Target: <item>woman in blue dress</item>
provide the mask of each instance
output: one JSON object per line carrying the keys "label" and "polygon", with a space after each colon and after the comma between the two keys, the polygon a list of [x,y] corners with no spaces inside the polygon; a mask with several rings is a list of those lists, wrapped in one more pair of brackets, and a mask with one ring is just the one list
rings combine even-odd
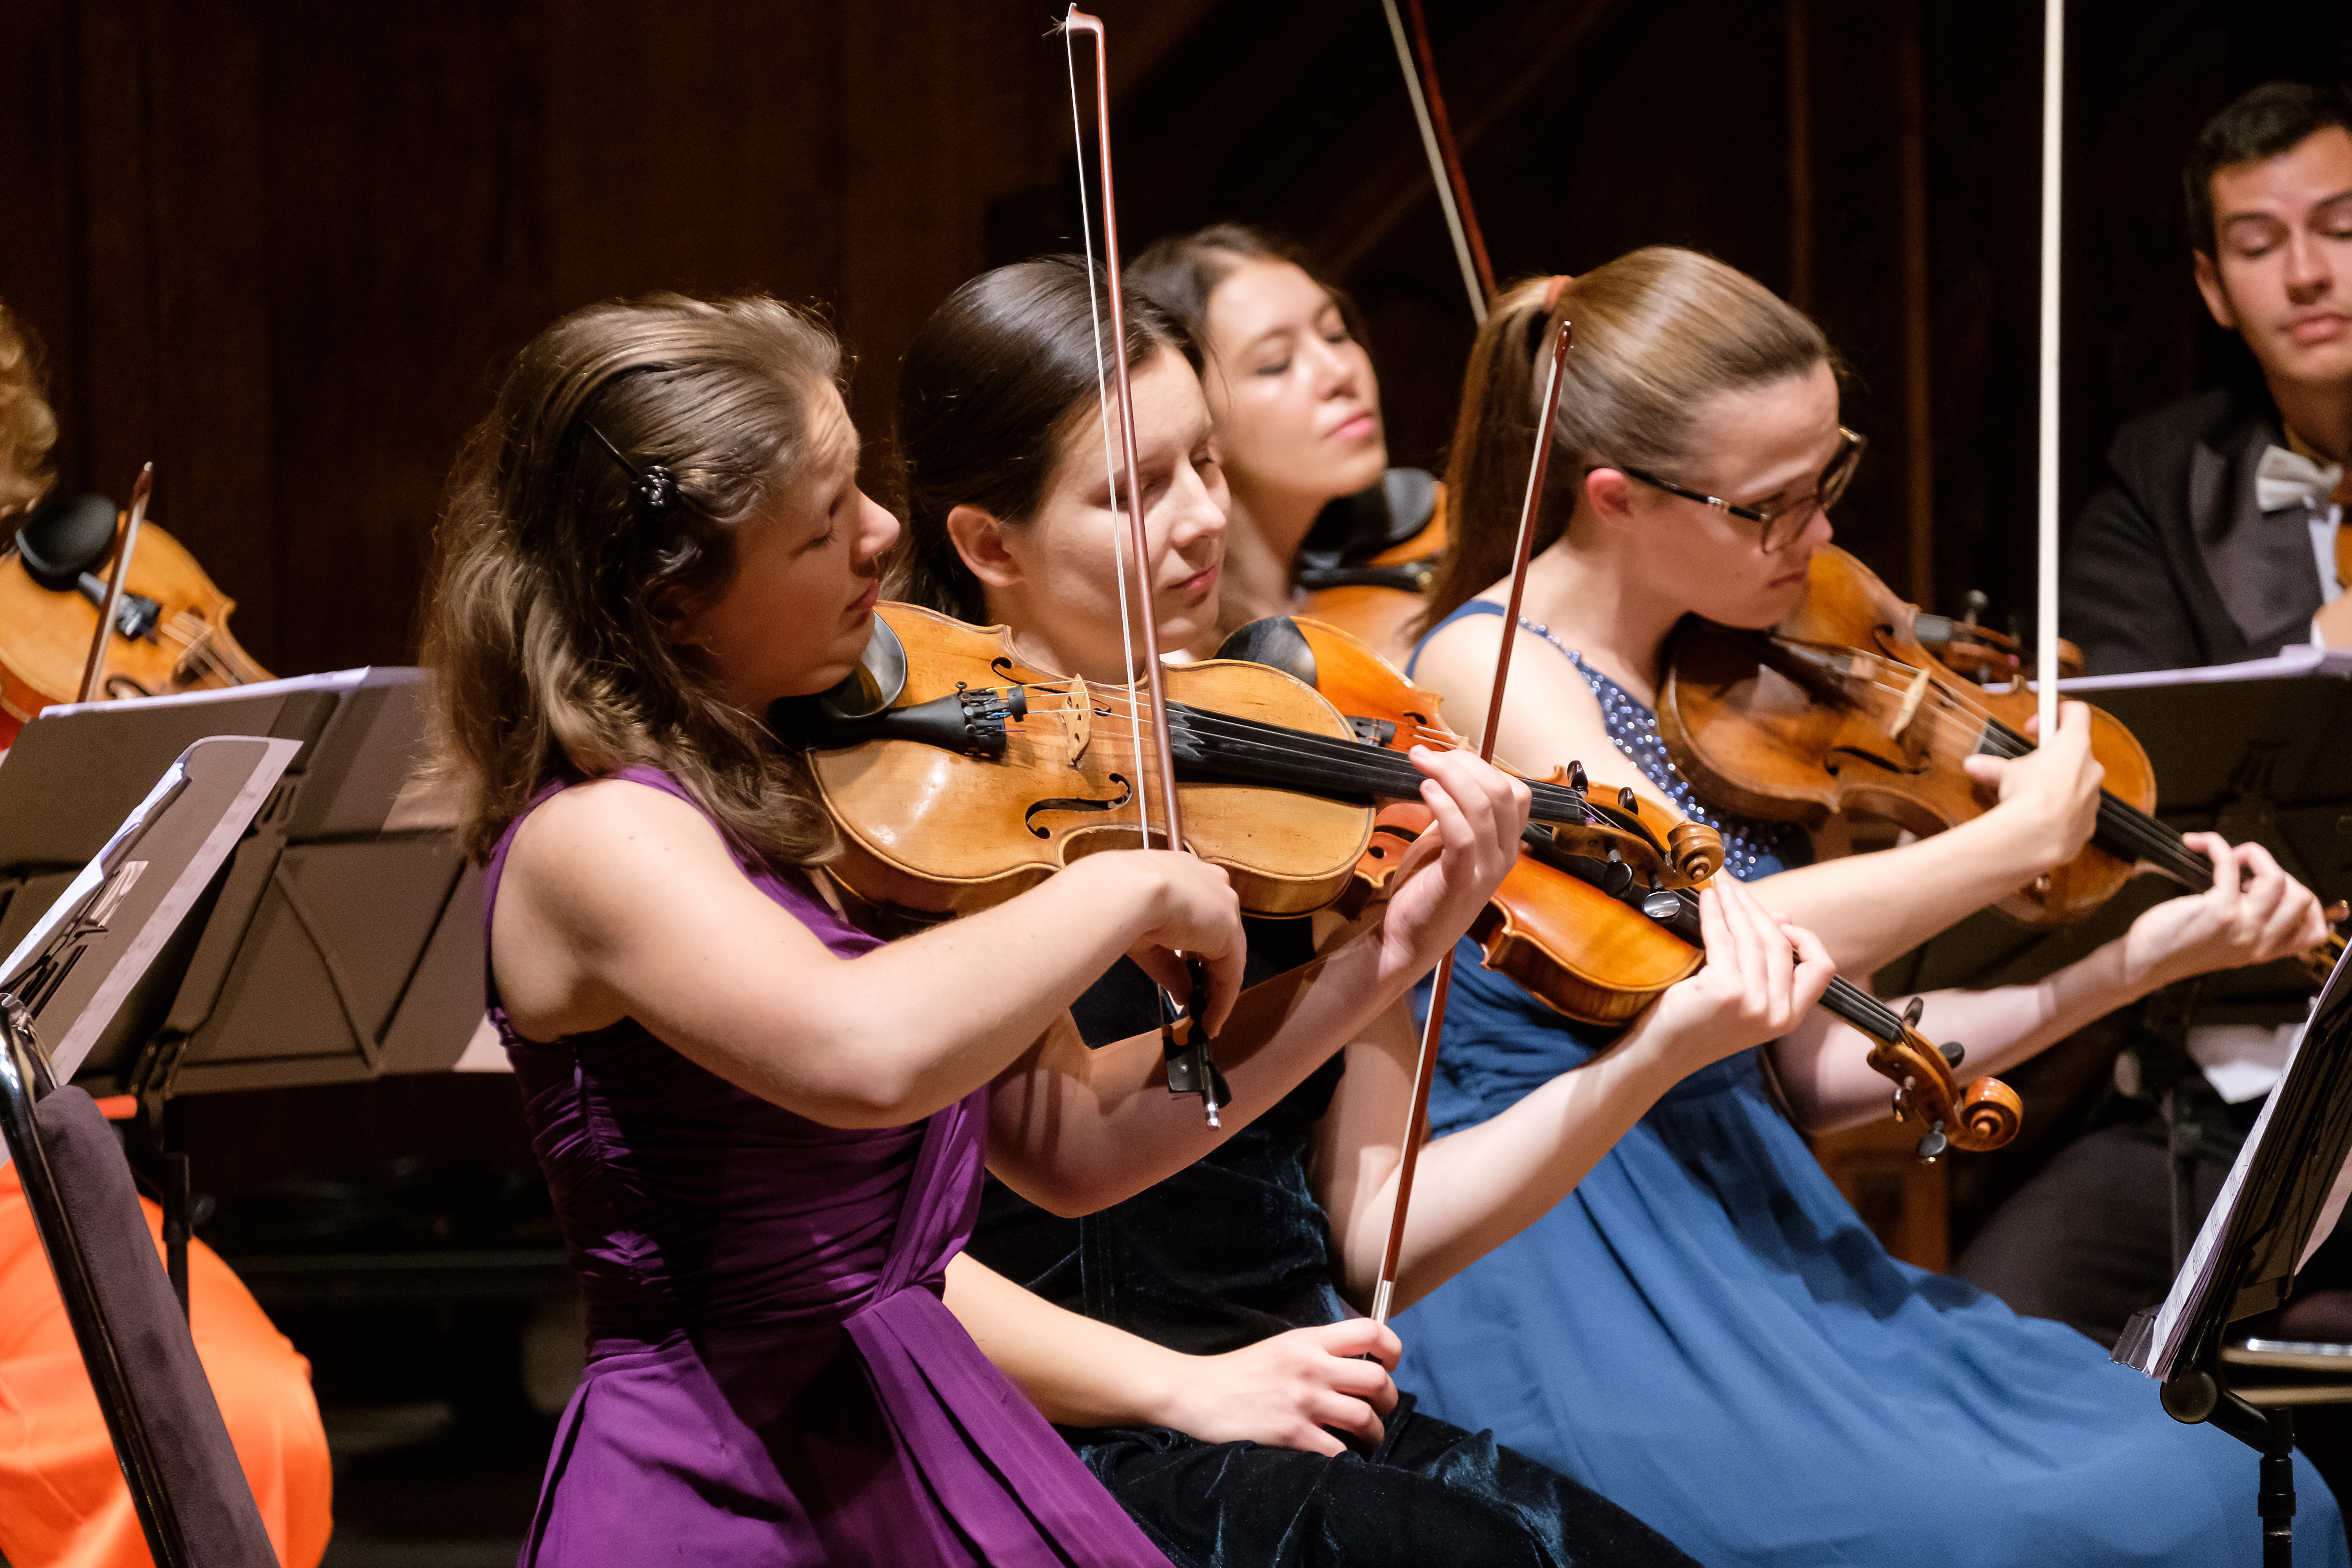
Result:
{"label": "woman in blue dress", "polygon": [[[1694,1073],[1642,1120],[1556,1208],[1403,1316],[1400,1380],[1443,1418],[1475,1426],[1595,1488],[1711,1565],[2257,1563],[2256,1456],[2218,1429],[2173,1423],[2150,1382],[2070,1328],[2020,1317],[1969,1286],[1892,1260],[1822,1173],[1800,1136],[1885,1115],[1886,1093],[1853,1034],[1819,1015],[1793,1035]],[[1724,830],[1735,875],[1773,879],[1766,902],[1820,935],[1845,973],[1861,973],[2072,857],[2088,837],[2099,776],[2078,704],[2028,759],[1968,764],[1998,804],[1971,824],[1874,856],[1840,856],[1842,834],[1728,819],[1693,798],[1659,742],[1653,709],[1665,636],[1683,614],[1763,628],[1794,607],[1860,447],[1839,425],[1834,359],[1815,325],[1738,271],[1688,251],[1653,247],[1581,277],[1522,283],[1499,300],[1475,349],[1451,467],[1453,559],[1436,588],[1413,673],[1475,734],[1504,629],[1500,602],[1534,426],[1536,355],[1549,323],[1575,322],[1547,506],[1517,640],[1499,755],[1528,773],[1622,752],[1646,791]],[[1972,1072],[1995,1072],[2172,979],[2281,957],[2322,935],[2315,900],[2257,847],[2192,835],[2219,868],[2212,889],[2156,905],[2118,939],[2037,984],[1926,998],[1934,1037],[1966,1041]],[[1498,1115],[1534,1086],[1612,1048],[1608,1033],[1570,1023],[1464,952],[1447,1016],[1431,1131],[1438,1137]],[[2301,1563],[2346,1563],[2342,1519],[2317,1472],[2297,1459]]]}
{"label": "woman in blue dress", "polygon": [[[1689,1568],[1690,1559],[1602,1498],[1476,1433],[1419,1415],[1389,1379],[1397,1336],[1366,1319],[1393,1205],[1417,1046],[1403,996],[1277,1104],[1185,1169],[1095,1215],[1055,1214],[992,1187],[964,1256],[946,1269],[946,1303],[1178,1568],[1421,1568],[1434,1562],[1557,1568]],[[1022,664],[1084,678],[1111,708],[1136,659],[1123,634],[1112,547],[1123,523],[1108,480],[1096,331],[1099,279],[1066,256],[1002,267],[960,288],[918,331],[902,363],[896,439],[909,520],[895,593],[942,614],[1003,626]],[[1470,1258],[1545,1212],[1657,1096],[1693,1071],[1779,1033],[1809,1010],[1830,978],[1820,949],[1728,888],[1703,900],[1711,963],[1644,1011],[1607,1070],[1574,1074],[1422,1157],[1395,1287],[1401,1303],[1424,1295]],[[1175,325],[1130,289],[1125,321],[1153,619],[1163,648],[1192,645],[1218,611],[1229,499],[1213,409]],[[1271,994],[1316,973],[1317,924],[1307,920],[1248,920],[1249,995]],[[1121,964],[1078,999],[1072,1016],[1090,1043],[1151,1027],[1158,1005],[1141,971]],[[1343,926],[1336,915],[1318,915],[1327,952]]]}

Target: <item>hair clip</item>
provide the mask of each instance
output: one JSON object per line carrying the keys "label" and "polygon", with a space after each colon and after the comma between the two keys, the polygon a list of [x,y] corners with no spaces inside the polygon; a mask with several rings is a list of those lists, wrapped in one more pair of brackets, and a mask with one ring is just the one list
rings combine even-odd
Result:
{"label": "hair clip", "polygon": [[1549,279],[1542,299],[1541,310],[1530,316],[1528,331],[1528,352],[1533,355],[1540,347],[1551,315],[1556,310],[1561,294],[1568,284],[1573,281],[1573,275],[1557,274]]}
{"label": "hair clip", "polygon": [[670,468],[656,462],[639,468],[592,423],[583,422],[585,427],[634,480],[629,490],[634,504],[642,515],[654,518],[669,510],[679,500],[679,489]]}

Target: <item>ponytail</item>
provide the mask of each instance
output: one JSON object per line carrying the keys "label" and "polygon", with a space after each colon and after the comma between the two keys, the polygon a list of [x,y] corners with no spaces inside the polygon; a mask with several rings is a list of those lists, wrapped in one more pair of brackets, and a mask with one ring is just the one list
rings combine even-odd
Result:
{"label": "ponytail", "polygon": [[1446,476],[1448,554],[1416,631],[1423,634],[1509,572],[1538,418],[1540,354],[1560,320],[1571,321],[1576,337],[1561,377],[1553,458],[1532,545],[1538,552],[1561,537],[1591,466],[1631,466],[1670,473],[1688,460],[1694,423],[1704,401],[1718,392],[1753,388],[1809,373],[1834,356],[1817,325],[1753,279],[1716,259],[1674,247],[1639,249],[1578,278],[1528,279],[1499,296],[1473,347]]}

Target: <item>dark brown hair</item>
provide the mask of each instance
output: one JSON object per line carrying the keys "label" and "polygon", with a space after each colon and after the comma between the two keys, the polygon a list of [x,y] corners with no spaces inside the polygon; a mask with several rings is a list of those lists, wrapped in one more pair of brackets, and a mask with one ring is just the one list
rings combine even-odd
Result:
{"label": "dark brown hair", "polygon": [[1139,255],[1127,270],[1126,280],[1164,308],[1195,341],[1202,355],[1208,353],[1207,307],[1216,288],[1243,264],[1262,260],[1286,262],[1301,269],[1336,304],[1351,336],[1365,342],[1364,323],[1351,297],[1326,276],[1303,247],[1255,227],[1226,222],[1153,243]]}
{"label": "dark brown hair", "polygon": [[[466,847],[480,859],[541,785],[554,777],[597,778],[638,763],[667,770],[740,846],[781,860],[809,864],[828,855],[835,839],[797,761],[769,740],[762,718],[730,705],[710,676],[667,635],[681,608],[726,586],[735,571],[735,529],[778,500],[798,477],[809,454],[810,416],[820,394],[840,375],[841,353],[830,331],[804,312],[764,296],[708,301],[663,295],[585,308],[553,323],[518,355],[489,416],[470,435],[455,468],[427,619],[426,660],[439,674],[439,771],[463,793]],[[634,479],[596,436],[602,434],[640,470],[658,463],[675,476],[676,504],[649,509],[632,495]]]}
{"label": "dark brown hair", "polygon": [[2340,85],[2326,87],[2281,81],[2263,84],[2243,94],[2212,118],[2202,130],[2184,165],[2184,200],[2190,247],[2210,256],[2217,253],[2219,237],[2212,205],[2211,179],[2219,168],[2282,155],[2318,131],[2336,126],[2352,132],[2352,94]]}
{"label": "dark brown hair", "polygon": [[[1056,255],[996,268],[962,285],[927,319],[906,353],[899,377],[896,437],[908,530],[890,566],[887,594],[972,623],[986,618],[985,593],[955,548],[946,520],[957,505],[977,506],[1011,528],[1029,523],[1041,504],[1068,435],[1100,405],[1094,300],[1103,282],[1098,270],[1091,289],[1084,258]],[[1129,286],[1123,294],[1128,364],[1136,369],[1167,348],[1178,348],[1197,366],[1192,343],[1165,312]],[[1107,304],[1101,331],[1109,332]]]}
{"label": "dark brown hair", "polygon": [[1677,247],[1652,246],[1568,281],[1547,310],[1548,278],[1519,282],[1500,295],[1474,343],[1445,479],[1449,551],[1419,628],[1424,631],[1510,572],[1547,363],[1537,363],[1561,317],[1573,322],[1572,347],[1562,376],[1548,489],[1532,547],[1538,552],[1560,537],[1591,464],[1627,465],[1670,474],[1688,457],[1691,428],[1703,401],[1717,392],[1764,385],[1836,361],[1815,323],[1744,274],[1712,258]]}

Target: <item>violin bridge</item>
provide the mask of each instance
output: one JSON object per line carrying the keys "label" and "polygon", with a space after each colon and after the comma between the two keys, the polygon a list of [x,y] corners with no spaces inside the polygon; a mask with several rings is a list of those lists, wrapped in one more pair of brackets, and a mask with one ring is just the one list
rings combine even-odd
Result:
{"label": "violin bridge", "polygon": [[1064,765],[1076,769],[1090,743],[1094,696],[1087,681],[1075,679],[1066,683],[1066,700],[1049,708],[1031,706],[1025,730],[1041,745],[1046,738],[1039,731],[1049,727],[1056,735],[1063,751]]}
{"label": "violin bridge", "polygon": [[1887,731],[1891,738],[1899,738],[1909,727],[1918,713],[1931,681],[1930,670],[1923,665],[1904,695],[1897,713]]}

